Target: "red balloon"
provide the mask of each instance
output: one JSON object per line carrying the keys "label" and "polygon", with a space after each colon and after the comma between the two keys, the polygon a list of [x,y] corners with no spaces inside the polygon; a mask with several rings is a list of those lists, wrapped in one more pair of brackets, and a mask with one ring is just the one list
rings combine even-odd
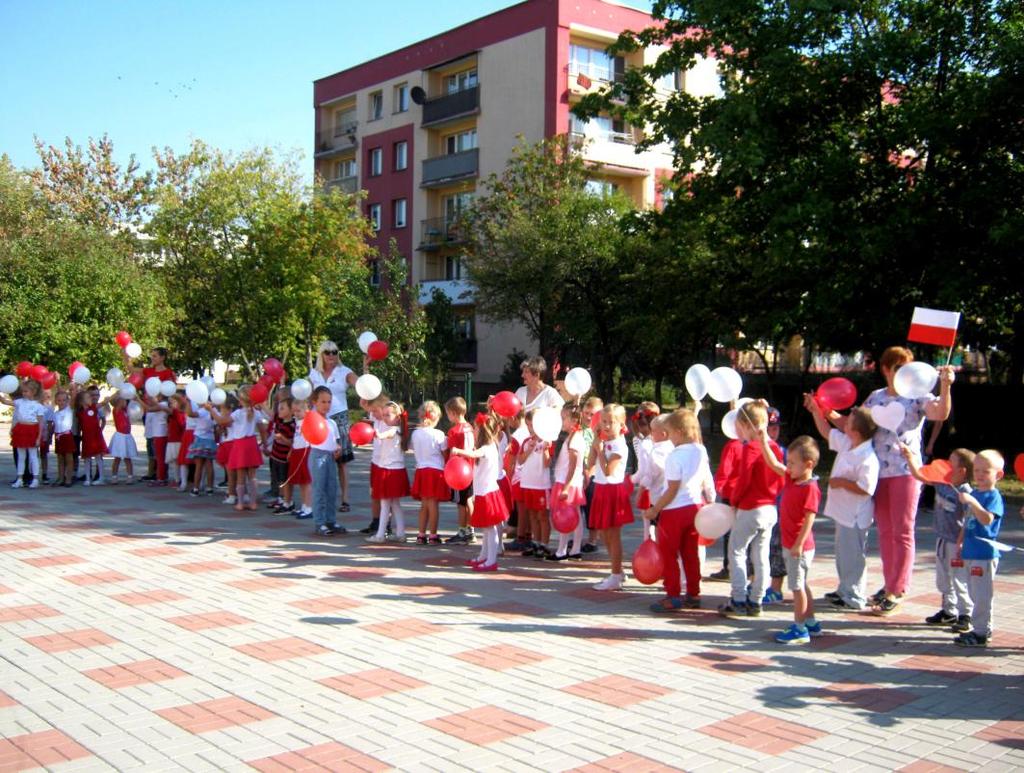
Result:
{"label": "red balloon", "polygon": [[275,386],[279,382],[280,376],[276,377],[269,373],[266,373],[259,378],[258,383],[269,389]]}
{"label": "red balloon", "polygon": [[472,483],[473,477],[473,466],[466,458],[459,456],[453,456],[447,462],[444,469],[444,478],[449,487],[455,490],[464,490]]}
{"label": "red balloon", "polygon": [[33,363],[26,361],[21,361],[16,367],[16,375],[21,378],[28,378],[31,374]]}
{"label": "red balloon", "polygon": [[253,385],[250,389],[249,394],[249,398],[252,405],[258,405],[264,403],[267,399],[269,395],[269,390],[265,384],[261,381]]}
{"label": "red balloon", "polygon": [[280,380],[284,372],[283,364],[276,358],[267,358],[263,364],[264,373],[274,378],[275,383]]}
{"label": "red balloon", "polygon": [[301,429],[302,435],[310,445],[318,445],[322,443],[327,439],[329,432],[327,421],[318,411],[308,411],[302,422]]}
{"label": "red balloon", "polygon": [[44,365],[33,365],[30,372],[31,378],[40,382],[44,379],[49,371]]}
{"label": "red balloon", "polygon": [[848,379],[841,377],[833,377],[822,383],[818,388],[815,394],[815,398],[824,411],[834,410],[838,411],[848,409],[857,401],[857,387]]}
{"label": "red balloon", "polygon": [[595,411],[591,417],[590,424],[590,428],[596,431],[599,426],[601,418],[601,411]]}
{"label": "red balloon", "polygon": [[564,534],[575,530],[579,522],[579,515],[578,508],[560,500],[555,502],[552,508],[551,515],[552,524],[557,531]]}
{"label": "red balloon", "polygon": [[1019,481],[1024,481],[1024,453],[1021,453],[1016,456],[1014,463],[1014,470]]}
{"label": "red balloon", "polygon": [[698,546],[708,547],[714,544],[716,540],[698,535]]}
{"label": "red balloon", "polygon": [[349,432],[349,437],[354,446],[362,446],[371,442],[375,436],[375,432],[371,424],[364,421],[360,421],[351,425]]}
{"label": "red balloon", "polygon": [[144,387],[145,377],[141,372],[134,372],[125,378],[125,382],[132,384],[138,391]]}
{"label": "red balloon", "polygon": [[632,569],[633,575],[639,582],[649,585],[658,582],[663,577],[663,564],[661,555],[655,542],[647,538],[635,551],[632,558]]}
{"label": "red balloon", "polygon": [[514,418],[522,409],[522,405],[516,396],[510,391],[505,390],[498,393],[491,399],[491,409],[500,416],[507,418]]}
{"label": "red balloon", "polygon": [[47,372],[44,376],[40,381],[41,386],[45,389],[51,389],[57,382],[57,375],[52,372]]}
{"label": "red balloon", "polygon": [[386,341],[377,340],[369,344],[367,351],[369,358],[374,361],[384,360],[389,355],[389,347]]}
{"label": "red balloon", "polygon": [[79,361],[75,361],[68,367],[68,375],[73,378],[74,373],[77,368],[84,364]]}
{"label": "red balloon", "polygon": [[122,348],[126,347],[126,346],[132,342],[132,337],[127,331],[121,330],[116,334],[115,339],[116,343]]}

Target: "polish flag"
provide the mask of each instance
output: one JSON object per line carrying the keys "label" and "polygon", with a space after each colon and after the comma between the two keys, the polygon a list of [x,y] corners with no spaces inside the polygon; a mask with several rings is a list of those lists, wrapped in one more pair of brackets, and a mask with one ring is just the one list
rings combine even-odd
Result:
{"label": "polish flag", "polygon": [[954,345],[960,317],[960,312],[946,311],[915,307],[907,340],[922,343],[949,348]]}

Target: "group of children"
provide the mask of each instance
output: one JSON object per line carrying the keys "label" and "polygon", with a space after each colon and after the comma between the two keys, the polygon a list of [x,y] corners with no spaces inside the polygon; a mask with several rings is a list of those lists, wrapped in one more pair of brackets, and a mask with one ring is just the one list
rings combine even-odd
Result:
{"label": "group of children", "polygon": [[[469,543],[481,534],[480,554],[465,563],[475,572],[496,572],[500,554],[514,551],[548,561],[578,560],[604,542],[611,572],[594,589],[615,591],[625,584],[621,531],[640,511],[645,537],[654,527],[666,596],[651,607],[657,613],[700,608],[703,549],[696,525],[701,507],[719,500],[734,508],[734,520],[726,545],[731,593],[718,612],[733,619],[761,616],[763,604],[781,600],[778,585],[769,586],[769,575],[786,576],[793,595],[794,623],[775,637],[781,643],[805,643],[822,632],[808,579],[814,556],[813,525],[823,499],[814,473],[820,454],[817,442],[807,435],[796,438],[783,450],[773,437],[767,402],[747,402],[738,408],[736,439],[727,443],[714,476],[695,412],[683,408],[662,415],[657,405],[645,401],[629,419],[623,406],[595,398],[561,407],[561,442],[544,441],[533,429],[533,409],[507,419],[488,409],[469,423],[463,398],[448,399],[443,409],[451,429],[438,430],[443,408],[431,400],[422,404],[415,428],[401,405],[384,396],[362,403],[374,430],[369,487],[376,529],[366,537],[370,543],[408,540],[402,499],[410,496],[419,502],[417,544],[439,544],[439,504],[455,500],[460,529],[448,543]],[[140,397],[155,487],[175,480],[182,491],[213,493],[214,463],[226,470],[227,503],[238,510],[257,509],[256,470],[269,458],[275,513],[313,520],[317,537],[347,533],[336,522],[339,427],[326,419],[332,402],[329,387],[317,387],[307,402],[278,390],[270,417],[250,400],[250,387],[242,386],[223,405],[197,404],[178,392],[168,397]],[[925,622],[953,627],[962,646],[985,646],[991,633],[993,577],[997,569],[1003,504],[996,486],[1004,463],[998,452],[957,450],[949,458],[953,476],[936,487],[936,579],[943,607]],[[46,452],[52,439],[59,463],[55,485],[69,486],[84,462],[83,486],[104,484],[103,455],[114,456],[111,483],[119,480],[119,463],[124,460],[128,483],[133,483],[135,448],[128,403],[117,394],[100,400],[98,388],[56,388],[48,396],[36,381],[26,379],[16,400],[0,399],[15,408],[11,439],[19,464],[15,488],[31,472],[30,488],[44,481]],[[836,457],[822,511],[835,522],[836,589],[825,598],[836,609],[862,609],[866,602],[866,553],[879,465],[871,444],[877,428],[867,408],[853,408],[840,429],[832,427],[811,395],[804,402]],[[461,456],[472,464],[472,484],[453,492],[444,478],[446,460]],[[299,430],[308,411],[318,411],[328,429],[324,441],[311,445]],[[103,435],[106,407],[112,412],[115,431],[108,448]],[[912,449],[902,449],[915,475],[926,481]],[[411,447],[416,469],[410,486],[404,457]],[[637,472],[628,476],[629,434]],[[557,525],[557,548],[550,548],[552,524]]]}

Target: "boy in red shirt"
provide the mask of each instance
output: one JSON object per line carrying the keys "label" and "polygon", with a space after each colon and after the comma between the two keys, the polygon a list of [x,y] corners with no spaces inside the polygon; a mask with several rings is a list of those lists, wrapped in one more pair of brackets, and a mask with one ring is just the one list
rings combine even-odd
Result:
{"label": "boy in red shirt", "polygon": [[[454,397],[446,401],[444,408],[451,427],[447,434],[447,456],[452,449],[459,448],[470,451],[475,447],[473,426],[466,421],[467,405],[462,397]],[[453,496],[458,508],[458,532],[446,540],[446,544],[467,544],[474,541],[474,534],[470,522],[472,507],[473,488],[471,483],[467,488],[460,491],[453,491]]]}
{"label": "boy in red shirt", "polygon": [[[732,487],[735,480],[736,467],[744,449],[744,442],[738,439],[731,439],[724,446],[721,452],[719,463],[714,476],[715,487],[721,502],[727,505],[731,504]],[[723,539],[723,562],[721,570],[710,574],[708,579],[716,581],[729,581],[729,544],[730,536],[727,532]]]}

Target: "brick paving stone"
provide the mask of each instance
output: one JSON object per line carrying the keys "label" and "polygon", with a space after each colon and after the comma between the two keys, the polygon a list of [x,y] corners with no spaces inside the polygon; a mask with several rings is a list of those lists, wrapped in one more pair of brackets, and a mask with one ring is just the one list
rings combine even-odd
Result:
{"label": "brick paving stone", "polygon": [[401,640],[441,633],[442,627],[420,618],[406,618],[404,619],[366,625],[361,629],[389,638]]}
{"label": "brick paving stone", "polygon": [[756,712],[745,712],[726,720],[699,728],[700,732],[767,755],[775,755],[806,744],[822,736],[823,733],[805,725],[782,720]]}
{"label": "brick paving stone", "polygon": [[232,564],[222,561],[203,561],[201,562],[193,562],[178,564],[171,564],[170,567],[179,571],[195,574],[233,570],[235,568]]}
{"label": "brick paving stone", "polygon": [[111,689],[116,689],[178,678],[187,676],[186,672],[180,670],[158,659],[148,659],[104,668],[100,668],[83,671],[83,675]]}
{"label": "brick paving stone", "polygon": [[973,737],[1002,746],[1014,749],[1024,749],[1024,720],[1004,720],[995,723],[984,729],[973,734]]}
{"label": "brick paving stone", "polygon": [[20,558],[20,560],[29,565],[38,568],[44,568],[74,564],[86,562],[87,559],[78,556],[66,554],[31,558]]}
{"label": "brick paving stone", "polygon": [[183,729],[193,733],[204,733],[244,724],[270,719],[276,715],[254,704],[236,697],[230,697],[159,710],[155,713]]}
{"label": "brick paving stone", "polygon": [[427,683],[414,678],[388,669],[379,668],[360,672],[336,676],[319,680],[320,684],[348,695],[362,700],[414,689],[426,686]]}
{"label": "brick paving stone", "polygon": [[101,630],[89,628],[41,636],[26,637],[25,641],[38,649],[48,653],[58,653],[83,648],[90,648],[114,643],[118,641]]}
{"label": "brick paving stone", "polygon": [[288,602],[289,605],[310,613],[324,613],[349,609],[363,605],[363,602],[343,596],[334,595],[300,600]]}
{"label": "brick paving stone", "polygon": [[166,621],[190,631],[201,631],[214,628],[219,628],[246,624],[251,622],[250,620],[230,612],[222,611],[197,614],[183,615],[167,618]]}
{"label": "brick paving stone", "polygon": [[294,585],[294,582],[286,579],[270,577],[263,577],[246,580],[232,581],[225,584],[243,591],[255,592],[278,590]]}
{"label": "brick paving stone", "polygon": [[86,586],[100,584],[104,584],[125,582],[134,579],[118,571],[104,571],[102,572],[87,573],[74,575],[65,575],[60,579],[78,586]]}
{"label": "brick paving stone", "polygon": [[478,666],[500,671],[541,662],[550,659],[549,655],[510,645],[495,645],[457,653],[455,657]]}
{"label": "brick paving stone", "polygon": [[567,773],[603,773],[607,771],[627,771],[631,773],[675,773],[683,769],[668,766],[653,760],[631,752],[625,752],[612,756],[603,758],[578,767],[573,768]]}
{"label": "brick paving stone", "polygon": [[308,771],[314,773],[321,771],[328,773],[341,770],[352,771],[382,771],[391,768],[388,764],[338,742],[329,742],[266,758],[250,760],[248,764],[262,773],[283,773],[287,771]]}
{"label": "brick paving stone", "polygon": [[671,694],[674,691],[652,683],[616,675],[603,677],[562,688],[565,692],[620,708],[633,705],[633,704]]}
{"label": "brick paving stone", "polygon": [[427,721],[425,725],[458,738],[469,743],[484,745],[503,740],[510,737],[535,732],[548,726],[543,723],[507,711],[496,706],[484,706],[473,710],[450,715]]}
{"label": "brick paving stone", "polygon": [[318,655],[331,652],[328,648],[297,637],[289,637],[281,639],[257,642],[234,646],[234,649],[244,654],[257,659],[270,662]]}
{"label": "brick paving stone", "polygon": [[12,736],[5,739],[0,738],[0,770],[9,771],[18,771],[41,767],[47,767],[78,759],[92,756],[90,752],[63,733],[56,729],[46,731]]}
{"label": "brick paving stone", "polygon": [[26,541],[14,542],[0,543],[0,552],[15,552],[29,550],[33,550],[46,547],[47,546],[43,543],[27,540]]}
{"label": "brick paving stone", "polygon": [[132,555],[142,558],[146,558],[169,555],[177,555],[185,552],[183,549],[171,546],[156,546],[152,547],[139,548],[127,551]]}
{"label": "brick paving stone", "polygon": [[888,713],[906,704],[917,700],[919,696],[911,692],[894,688],[879,687],[857,683],[841,683],[837,682],[812,691],[807,695],[835,701],[842,704],[877,713]]}

